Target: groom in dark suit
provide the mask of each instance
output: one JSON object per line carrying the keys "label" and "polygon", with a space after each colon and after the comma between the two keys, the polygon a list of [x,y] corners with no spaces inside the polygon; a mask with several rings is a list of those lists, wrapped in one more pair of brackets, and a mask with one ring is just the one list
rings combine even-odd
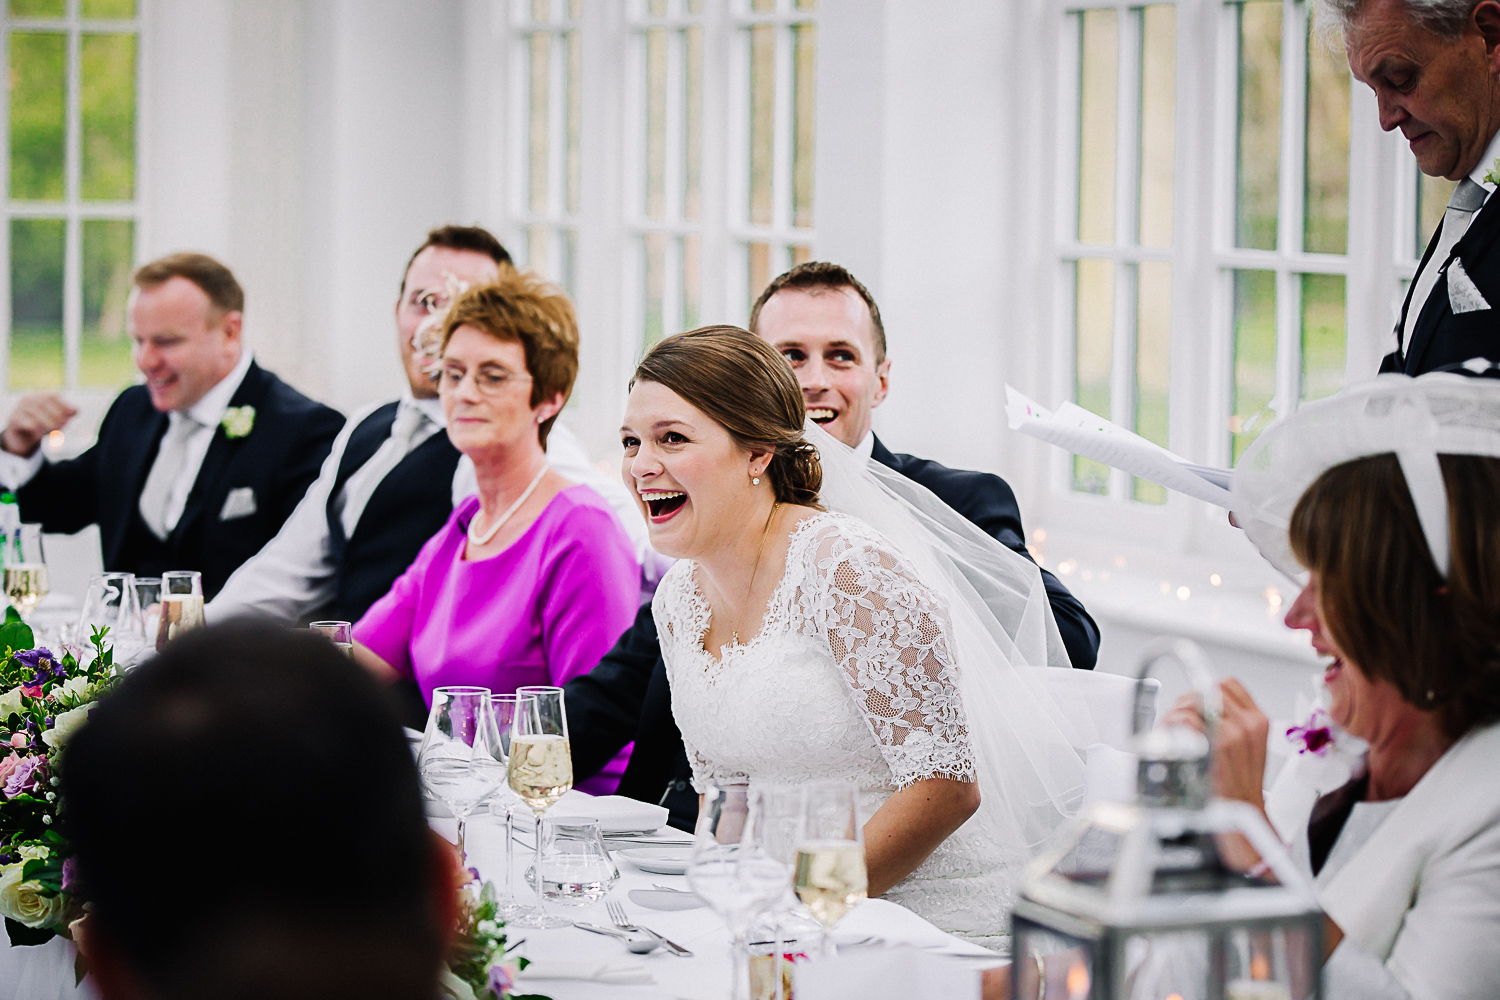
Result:
{"label": "groom in dark suit", "polygon": [[205,598],[213,596],[236,568],[275,535],[313,480],[344,420],[338,412],[308,399],[253,362],[241,339],[243,292],[229,269],[206,255],[182,253],[147,264],[136,273],[128,309],[136,363],[146,382],[125,390],[108,409],[95,444],[74,460],[43,462],[38,445],[47,434],[64,426],[76,412],[56,393],[37,393],[18,402],[0,439],[0,482],[16,492],[23,520],[41,522],[45,531],[70,533],[99,524],[105,569],[158,577],[165,570],[201,571]]}
{"label": "groom in dark suit", "polygon": [[[749,329],[775,345],[792,366],[802,388],[808,416],[844,444],[919,483],[998,541],[1029,559],[1015,494],[1004,480],[991,474],[951,469],[931,461],[889,451],[871,431],[872,410],[887,398],[890,366],[878,307],[867,289],[842,266],[813,261],[796,267],[771,281],[751,311]],[[681,737],[671,712],[670,689],[649,604],[641,609],[633,626],[594,670],[569,682],[565,689],[576,779],[595,773],[633,738],[635,747],[617,793],[669,806],[674,824],[690,830],[697,807]],[[1090,670],[1096,662],[1099,637],[1097,626],[1079,602],[1054,576],[1043,569],[1042,579],[1072,666]]]}

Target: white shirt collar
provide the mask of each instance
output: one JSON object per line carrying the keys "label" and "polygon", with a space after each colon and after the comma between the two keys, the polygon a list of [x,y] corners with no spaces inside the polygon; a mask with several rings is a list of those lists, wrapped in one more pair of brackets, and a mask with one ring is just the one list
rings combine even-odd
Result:
{"label": "white shirt collar", "polygon": [[868,459],[872,457],[875,437],[871,429],[865,436],[858,445],[854,447],[853,451],[860,457],[864,459]]}
{"label": "white shirt collar", "polygon": [[1500,167],[1497,167],[1496,160],[1500,158],[1500,129],[1491,140],[1481,161],[1470,175],[1470,179],[1484,187],[1486,191],[1491,193],[1496,190],[1497,185],[1486,181],[1484,177],[1493,170],[1500,175]]}
{"label": "white shirt collar", "polygon": [[240,359],[230,373],[212,388],[195,404],[186,410],[186,415],[202,426],[212,428],[221,422],[230,402],[240,386],[252,362],[252,352],[247,348],[242,348]]}
{"label": "white shirt collar", "polygon": [[434,424],[438,427],[445,427],[445,416],[440,398],[434,397],[417,399],[408,388],[403,390],[399,406],[415,406]]}

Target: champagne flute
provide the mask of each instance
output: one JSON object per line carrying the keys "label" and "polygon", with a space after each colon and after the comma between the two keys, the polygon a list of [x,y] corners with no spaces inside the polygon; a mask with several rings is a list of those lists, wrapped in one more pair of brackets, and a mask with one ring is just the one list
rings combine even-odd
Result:
{"label": "champagne flute", "polygon": [[352,656],[352,623],[345,621],[319,621],[309,623],[309,631],[322,635],[330,641],[334,646],[347,655]]}
{"label": "champagne flute", "polygon": [[516,915],[510,922],[522,927],[547,928],[568,926],[570,921],[547,913],[541,886],[542,815],[571,788],[573,778],[563,690],[557,687],[528,686],[517,689],[519,700],[513,725],[509,761],[509,786],[534,813],[537,851],[532,868],[536,903],[535,911]]}
{"label": "champagne flute", "polygon": [[418,753],[419,772],[429,791],[446,805],[457,819],[458,848],[461,860],[466,864],[465,843],[467,818],[504,780],[505,771],[494,747],[495,727],[491,717],[490,690],[482,687],[450,686],[435,689],[423,741]]}
{"label": "champagne flute", "polygon": [[41,599],[48,593],[48,576],[43,549],[41,524],[23,524],[18,527],[6,547],[3,575],[4,592],[23,619],[28,619]]}
{"label": "champagne flute", "polygon": [[167,571],[162,576],[162,602],[155,648],[160,651],[174,638],[183,633],[204,626],[201,574],[196,571]]}
{"label": "champagne flute", "polygon": [[789,866],[777,858],[763,795],[744,784],[710,785],[705,792],[694,835],[694,845],[687,873],[689,885],[724,921],[729,932],[732,963],[731,998],[745,1000],[749,976],[746,934],[753,918],[785,892],[791,874]]}
{"label": "champagne flute", "polygon": [[830,782],[810,785],[806,788],[798,840],[794,884],[797,895],[825,930],[823,953],[825,958],[832,957],[835,951],[831,931],[841,918],[868,894],[862,825],[859,820],[858,788],[850,783]]}
{"label": "champagne flute", "polygon": [[[514,857],[513,811],[519,801],[506,782],[499,787],[491,800],[490,809],[492,815],[503,815],[505,822],[505,849],[504,897],[498,904],[498,912],[509,921],[513,916],[528,910],[516,898],[513,875]],[[490,748],[506,767],[508,776],[511,738],[517,709],[521,696],[515,693],[491,695],[491,717],[496,730]]]}
{"label": "champagne flute", "polygon": [[152,642],[158,633],[161,612],[162,582],[161,577],[136,577],[133,585],[141,620],[142,635]]}
{"label": "champagne flute", "polygon": [[116,662],[126,663],[145,648],[146,641],[136,601],[135,578],[131,573],[102,573],[91,576],[79,624],[78,635],[86,641],[95,628],[107,628],[109,641],[114,648]]}

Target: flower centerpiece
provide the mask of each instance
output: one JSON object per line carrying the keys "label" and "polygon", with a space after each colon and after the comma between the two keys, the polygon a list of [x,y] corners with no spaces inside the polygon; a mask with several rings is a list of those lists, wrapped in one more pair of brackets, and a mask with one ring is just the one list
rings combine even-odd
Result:
{"label": "flower centerpiece", "polygon": [[70,937],[70,923],[83,914],[71,893],[73,877],[69,846],[59,827],[58,788],[66,745],[100,697],[119,680],[104,627],[92,631],[93,656],[82,663],[71,650],[59,657],[47,648],[34,648],[33,633],[9,608],[0,633],[0,751],[9,754],[0,760],[0,909],[11,945],[42,944],[57,935]]}
{"label": "flower centerpiece", "polygon": [[550,1000],[542,995],[513,993],[516,974],[529,963],[523,958],[507,959],[521,942],[508,944],[492,883],[481,883],[471,868],[465,875],[473,877],[458,889],[460,906],[455,937],[442,983],[444,994],[458,1000]]}

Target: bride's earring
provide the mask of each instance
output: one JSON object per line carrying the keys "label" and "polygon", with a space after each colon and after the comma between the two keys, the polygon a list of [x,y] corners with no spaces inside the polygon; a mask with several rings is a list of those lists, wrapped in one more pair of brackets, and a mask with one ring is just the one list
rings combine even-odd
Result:
{"label": "bride's earring", "polygon": [[751,482],[753,486],[758,486],[760,483],[760,478],[757,476],[752,476]]}

